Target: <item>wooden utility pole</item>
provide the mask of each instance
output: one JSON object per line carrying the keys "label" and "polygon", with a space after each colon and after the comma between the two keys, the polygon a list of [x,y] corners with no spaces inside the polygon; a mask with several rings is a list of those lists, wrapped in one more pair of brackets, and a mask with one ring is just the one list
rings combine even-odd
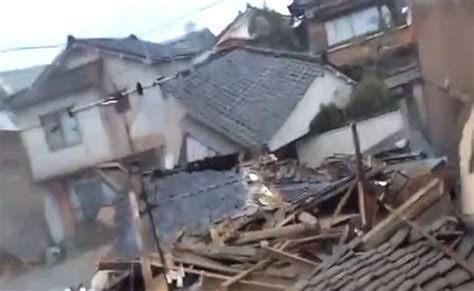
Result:
{"label": "wooden utility pole", "polygon": [[362,160],[362,155],[360,149],[360,145],[359,138],[357,130],[357,126],[354,121],[351,125],[355,154],[357,170],[357,181],[358,197],[358,201],[360,216],[362,224],[362,227],[370,227],[370,223],[367,219],[367,201],[366,193],[367,185],[364,172]]}

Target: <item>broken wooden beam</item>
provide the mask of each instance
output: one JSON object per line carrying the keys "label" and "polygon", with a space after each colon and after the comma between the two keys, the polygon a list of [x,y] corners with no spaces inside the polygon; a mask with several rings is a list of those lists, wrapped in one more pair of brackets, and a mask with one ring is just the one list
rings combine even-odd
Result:
{"label": "broken wooden beam", "polygon": [[243,232],[239,233],[238,239],[233,243],[236,245],[241,245],[260,241],[269,239],[282,238],[296,238],[305,235],[315,234],[319,231],[317,227],[312,227],[303,223],[299,223],[301,224],[296,224],[287,226],[265,229],[257,231],[253,231]]}
{"label": "broken wooden beam", "polygon": [[215,260],[205,257],[199,255],[191,252],[185,251],[180,251],[173,255],[173,259],[176,263],[180,263],[190,265],[214,271],[226,273],[231,274],[235,274],[239,272],[239,270],[229,267]]}
{"label": "broken wooden beam", "polygon": [[355,180],[354,182],[352,182],[344,195],[340,200],[333,214],[330,224],[330,226],[332,226],[336,224],[335,221],[336,219],[339,215],[346,204],[349,198],[353,191],[356,184]]}
{"label": "broken wooden beam", "polygon": [[267,259],[259,262],[253,266],[239,273],[235,276],[230,278],[221,284],[221,288],[223,291],[228,290],[229,286],[230,286],[235,283],[247,276],[251,273],[262,268],[266,267],[270,262],[271,261]]}
{"label": "broken wooden beam", "polygon": [[302,272],[308,274],[312,272],[312,271],[319,265],[309,260],[305,259],[293,254],[271,247],[267,245],[262,245],[262,249],[264,249],[269,255],[271,257],[294,264],[297,269]]}
{"label": "broken wooden beam", "polygon": [[[266,258],[250,268],[241,272],[235,276],[227,280],[221,284],[221,289],[225,291],[227,291],[231,285],[235,284],[235,283],[244,278],[253,272],[262,268],[264,268],[269,265],[270,265],[271,261],[271,259],[270,258]],[[282,250],[286,247],[288,246],[289,242],[284,242],[286,243],[278,244],[277,248],[281,249]]]}
{"label": "broken wooden beam", "polygon": [[180,250],[191,251],[198,254],[210,257],[221,258],[219,257],[226,258],[238,257],[241,258],[253,258],[257,257],[257,249],[253,247],[247,246],[229,246],[211,245],[200,243],[175,243],[175,249]]}
{"label": "broken wooden beam", "polygon": [[[444,190],[443,182],[438,179],[431,179],[426,185],[411,196],[399,207],[396,210],[398,214],[408,219],[412,219],[420,214],[443,196]],[[362,249],[371,249],[381,244],[397,231],[402,223],[396,215],[392,213],[387,217],[376,225],[362,237]]]}
{"label": "broken wooden beam", "polygon": [[416,223],[398,213],[399,212],[386,204],[382,203],[385,209],[386,209],[393,215],[397,217],[406,224],[428,240],[433,246],[441,251],[446,255],[452,259],[461,267],[470,274],[471,278],[474,278],[474,267],[463,257],[457,253],[451,248],[445,245],[441,242],[437,240],[434,236],[430,234],[426,231],[420,226]]}

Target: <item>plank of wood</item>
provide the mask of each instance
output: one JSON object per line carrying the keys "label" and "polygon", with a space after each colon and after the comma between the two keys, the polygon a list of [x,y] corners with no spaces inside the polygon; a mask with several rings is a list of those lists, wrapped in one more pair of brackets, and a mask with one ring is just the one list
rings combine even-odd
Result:
{"label": "plank of wood", "polygon": [[357,217],[359,217],[359,213],[353,213],[349,214],[341,214],[336,217],[322,217],[319,219],[321,227],[324,231],[326,231],[330,229],[334,226],[345,222]]}
{"label": "plank of wood", "polygon": [[262,245],[262,249],[263,249],[268,252],[269,256],[274,258],[277,259],[288,262],[295,265],[299,271],[304,272],[307,274],[311,273],[311,272],[319,265],[309,260],[305,259],[293,254],[271,247],[267,245]]}
{"label": "plank of wood", "polygon": [[365,188],[362,181],[358,181],[357,183],[358,195],[358,202],[359,210],[361,221],[362,227],[364,228],[366,227],[368,223],[367,219],[366,206],[365,196],[366,196],[364,188]]}
{"label": "plank of wood", "polygon": [[[249,280],[243,279],[236,282],[235,290],[248,290],[251,288],[256,288],[250,290],[285,290],[291,285],[282,285],[263,282],[256,280]],[[131,261],[124,261],[111,260],[107,261],[100,261],[98,264],[100,270],[130,270],[134,266],[137,268],[140,264],[140,262],[135,260]],[[233,277],[211,272],[193,268],[183,268],[184,272],[188,274],[194,274],[205,278],[209,278],[216,279],[219,283],[219,285]],[[150,259],[152,266],[156,268],[161,272],[163,269],[161,262],[157,254],[150,254]],[[176,266],[170,266],[170,270],[178,271],[180,267]],[[207,284],[203,282],[201,284],[204,288]],[[215,289],[200,289],[203,290],[217,290]]]}
{"label": "plank of wood", "polygon": [[331,226],[335,225],[335,221],[337,217],[338,217],[345,205],[346,205],[349,198],[353,191],[356,184],[355,180],[354,182],[352,182],[344,195],[340,200],[334,212],[331,220],[330,225]]}
{"label": "plank of wood", "polygon": [[258,231],[251,231],[239,233],[239,238],[233,243],[236,245],[241,245],[264,240],[278,238],[295,238],[299,237],[303,235],[315,234],[318,232],[318,228],[308,226],[308,225],[301,223],[287,226],[265,229]]}
{"label": "plank of wood", "polygon": [[140,254],[141,267],[146,291],[151,291],[153,287],[153,279],[151,267],[148,255],[145,251],[144,243],[145,241],[145,232],[144,227],[140,218],[137,197],[135,192],[132,189],[128,194],[132,216],[136,231],[136,238],[138,247]]}
{"label": "plank of wood", "polygon": [[229,246],[225,245],[223,246],[211,245],[200,243],[176,243],[174,249],[191,251],[200,254],[214,257],[225,256],[227,257],[232,256],[244,257],[253,258],[257,256],[257,249],[253,247],[245,246]]}
{"label": "plank of wood", "polygon": [[433,236],[423,229],[421,226],[402,215],[396,210],[386,204],[382,204],[389,212],[397,217],[402,221],[428,240],[435,248],[437,248],[451,258],[461,267],[471,275],[471,278],[474,278],[474,267],[462,256],[457,253],[451,248],[445,245],[439,241]]}
{"label": "plank of wood", "polygon": [[[271,259],[270,258],[266,258],[250,268],[241,272],[235,276],[227,280],[223,283],[221,285],[221,289],[225,291],[226,289],[227,291],[229,287],[253,272],[267,266],[271,263]],[[277,248],[282,250],[289,245],[289,241],[284,243],[277,244]]]}
{"label": "plank of wood", "polygon": [[183,251],[178,252],[173,258],[175,262],[189,265],[193,265],[201,268],[208,269],[214,271],[222,272],[231,274],[235,274],[239,272],[239,270],[232,268],[218,262],[218,261],[207,258],[191,252]]}
{"label": "plank of wood", "polygon": [[[437,201],[445,194],[443,183],[441,180],[435,178],[429,181],[426,185],[411,196],[399,207],[396,210],[398,214],[408,219],[412,219],[421,213]],[[396,215],[392,213],[383,220],[381,221],[362,237],[362,249],[371,249],[378,246],[385,241],[399,229],[399,227],[402,223]]]}
{"label": "plank of wood", "polygon": [[269,260],[263,260],[248,269],[245,270],[239,273],[235,276],[231,278],[230,278],[221,284],[221,289],[224,290],[228,290],[228,287],[233,284],[242,279],[251,273],[255,271],[265,267],[269,262]]}

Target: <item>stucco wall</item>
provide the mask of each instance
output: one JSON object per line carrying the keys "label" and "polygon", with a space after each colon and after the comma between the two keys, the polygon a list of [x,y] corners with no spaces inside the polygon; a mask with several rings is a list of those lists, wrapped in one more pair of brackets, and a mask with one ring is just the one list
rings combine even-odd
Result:
{"label": "stucco wall", "polygon": [[222,135],[207,127],[201,123],[189,117],[185,119],[184,126],[185,132],[189,134],[194,138],[207,146],[212,149],[223,155],[230,154],[238,152],[243,149],[238,145],[226,137]]}
{"label": "stucco wall", "polygon": [[286,121],[283,125],[271,140],[268,145],[271,150],[275,150],[306,134],[309,130],[310,123],[319,111],[321,104],[327,104],[334,101],[340,107],[345,106],[349,100],[352,90],[352,86],[346,78],[338,76],[331,69],[324,69],[324,75],[315,79],[302,99],[297,105]]}
{"label": "stucco wall", "polygon": [[[185,61],[164,64],[162,72],[160,65],[151,66],[143,62],[128,59],[116,54],[100,53],[94,49],[86,50],[80,48],[68,54],[64,65],[69,68],[77,66],[101,55],[104,65],[104,74],[101,88],[78,92],[49,101],[15,112],[15,119],[20,128],[28,128],[21,133],[30,158],[32,171],[35,180],[43,180],[60,175],[69,174],[95,165],[102,162],[122,158],[133,153],[138,153],[157,148],[164,147],[165,153],[170,152],[177,164],[181,142],[181,133],[180,121],[184,115],[184,108],[172,98],[164,98],[159,86],[146,90],[143,96],[133,95],[129,97],[131,110],[124,114],[120,114],[116,111],[115,106],[101,107],[93,107],[76,114],[82,134],[82,143],[74,146],[51,152],[47,145],[43,128],[39,125],[39,116],[74,105],[78,107],[103,98],[109,94],[118,90],[135,88],[137,82],[146,85],[151,83],[159,76],[166,76],[172,71],[186,65]],[[128,126],[133,145],[131,147],[126,129],[126,122]]]}
{"label": "stucco wall", "polygon": [[54,100],[46,103],[17,112],[16,117],[17,123],[20,128],[27,128],[21,132],[23,141],[26,147],[31,164],[32,173],[35,180],[43,180],[54,176],[67,174],[93,165],[97,163],[112,159],[117,152],[117,145],[112,144],[107,133],[107,128],[101,113],[101,109],[96,107],[76,113],[82,136],[82,142],[76,146],[68,147],[55,151],[50,151],[46,141],[46,136],[44,131],[39,122],[39,116],[52,112],[63,109],[74,104],[85,104],[97,99],[101,94],[93,89],[89,91]]}
{"label": "stucco wall", "polygon": [[[354,149],[352,133],[350,125],[315,136],[308,136],[297,142],[297,153],[300,161],[307,164],[312,167],[317,166],[327,157],[335,153],[354,154]],[[365,151],[391,135],[403,129],[403,119],[402,115],[399,111],[395,111],[362,121],[357,123],[357,127],[360,141],[361,151]]]}
{"label": "stucco wall", "polygon": [[21,138],[18,132],[14,132],[0,131],[0,240],[0,249],[4,249],[28,260],[37,260],[46,244],[47,240],[48,230],[43,215],[43,194],[47,193],[46,189],[38,185],[34,185],[29,169],[28,158],[22,146]]}

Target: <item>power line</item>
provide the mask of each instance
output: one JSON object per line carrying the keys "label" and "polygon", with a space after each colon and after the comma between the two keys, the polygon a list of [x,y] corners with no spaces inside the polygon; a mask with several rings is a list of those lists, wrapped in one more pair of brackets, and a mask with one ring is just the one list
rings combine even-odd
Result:
{"label": "power line", "polygon": [[49,49],[56,48],[66,45],[64,44],[57,44],[55,45],[50,45],[34,46],[16,47],[4,49],[0,50],[0,53],[4,53],[18,51],[26,50],[45,49]]}
{"label": "power line", "polygon": [[[214,2],[200,8],[189,13],[173,19],[169,21],[164,23],[157,27],[147,31],[138,34],[141,35],[147,35],[158,31],[162,29],[189,17],[207,10],[229,0],[219,0]],[[6,53],[11,52],[28,50],[45,49],[49,49],[58,48],[66,44],[55,44],[53,45],[31,46],[9,48],[0,50],[0,53]]]}
{"label": "power line", "polygon": [[143,35],[147,35],[158,31],[162,29],[163,28],[170,26],[172,24],[187,18],[198,13],[200,13],[229,0],[219,0],[193,11],[190,13],[186,14],[164,23],[157,27],[153,29],[140,33],[139,34]]}

